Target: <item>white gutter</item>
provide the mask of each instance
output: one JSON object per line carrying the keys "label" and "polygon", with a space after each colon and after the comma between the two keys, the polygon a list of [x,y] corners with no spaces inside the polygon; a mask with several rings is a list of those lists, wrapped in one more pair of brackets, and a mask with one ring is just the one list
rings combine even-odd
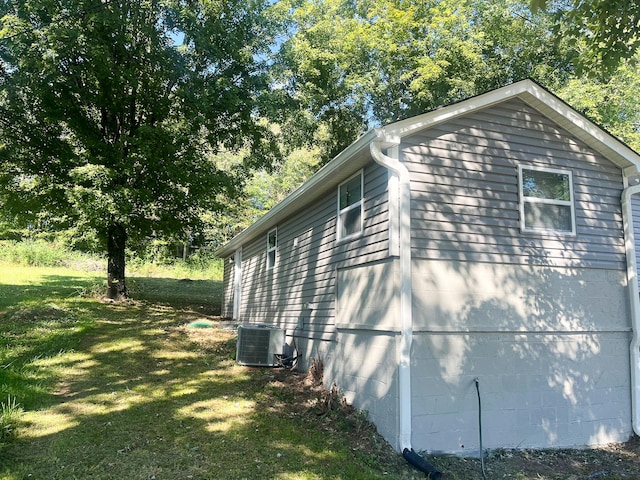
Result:
{"label": "white gutter", "polygon": [[[399,370],[399,437],[400,451],[411,450],[412,413],[411,384],[411,349],[413,336],[412,323],[412,280],[411,263],[410,186],[409,173],[405,165],[397,159],[381,153],[382,143],[399,144],[399,138],[391,139],[386,136],[383,130],[376,130],[376,139],[370,143],[370,151],[373,158],[376,162],[390,170],[398,179],[398,192],[399,196],[397,218],[399,222],[398,235],[398,248],[400,279],[400,305],[401,327]],[[396,213],[389,211],[390,216]]]}
{"label": "white gutter", "polygon": [[630,361],[632,408],[632,426],[636,435],[640,435],[640,392],[640,305],[638,273],[637,267],[632,205],[631,199],[634,194],[640,193],[640,184],[627,187],[623,192],[622,200],[625,246],[627,262],[627,274],[632,330],[632,340],[630,346]]}

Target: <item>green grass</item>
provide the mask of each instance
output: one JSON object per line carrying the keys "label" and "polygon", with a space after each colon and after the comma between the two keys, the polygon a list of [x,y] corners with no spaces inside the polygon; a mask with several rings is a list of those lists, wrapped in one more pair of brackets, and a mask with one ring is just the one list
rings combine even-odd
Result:
{"label": "green grass", "polygon": [[[106,271],[106,260],[99,256],[72,250],[62,242],[50,242],[43,240],[26,240],[20,241],[0,240],[0,262],[9,263],[16,265],[43,267],[59,267],[74,270],[102,272]],[[148,278],[166,278],[200,280],[222,280],[224,260],[213,257],[212,253],[207,251],[197,251],[186,260],[179,258],[163,258],[157,262],[141,259],[130,252],[127,261],[127,275]]]}
{"label": "green grass", "polygon": [[137,300],[142,300],[160,305],[167,305],[182,308],[190,308],[199,312],[214,315],[219,315],[221,310],[222,288],[222,281],[200,279],[196,280],[181,278],[148,278],[137,276],[128,278],[127,283],[130,294]]}
{"label": "green grass", "polygon": [[9,262],[15,264],[30,266],[49,267],[66,267],[85,268],[97,269],[99,264],[105,264],[107,263],[89,255],[79,252],[73,251],[64,244],[60,242],[54,243],[41,240],[28,240],[20,241],[0,240],[0,262]]}
{"label": "green grass", "polygon": [[342,431],[314,413],[288,407],[296,402],[296,390],[287,390],[285,376],[294,374],[280,370],[242,368],[234,363],[235,332],[220,328],[197,329],[185,327],[190,321],[216,318],[204,315],[193,298],[210,291],[208,284],[157,279],[148,283],[138,278],[146,294],[185,288],[185,298],[162,304],[137,301],[113,304],[86,295],[101,278],[91,274],[61,269],[37,268],[2,264],[0,278],[0,333],[2,349],[0,364],[0,399],[12,399],[11,434],[0,445],[0,479],[243,479],[334,479],[411,478],[384,474],[372,454],[353,448]]}

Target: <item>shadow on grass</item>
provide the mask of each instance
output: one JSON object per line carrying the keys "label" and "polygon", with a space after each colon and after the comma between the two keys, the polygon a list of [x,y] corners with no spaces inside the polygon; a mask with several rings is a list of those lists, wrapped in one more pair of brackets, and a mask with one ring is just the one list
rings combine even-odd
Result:
{"label": "shadow on grass", "polygon": [[78,292],[86,288],[95,281],[92,277],[56,276],[41,276],[36,284],[30,283],[14,285],[8,284],[0,284],[0,399],[5,400],[10,396],[20,399],[20,404],[26,409],[56,401],[51,394],[51,387],[57,379],[41,367],[39,363],[46,359],[74,349],[78,345],[88,329],[93,326],[93,317],[90,312],[84,308],[70,308],[68,298],[78,298]]}
{"label": "shadow on grass", "polygon": [[[360,459],[338,433],[328,429],[310,428],[273,393],[278,391],[278,372],[268,369],[251,369],[234,364],[235,333],[220,328],[192,329],[185,325],[203,315],[193,308],[184,309],[146,303],[109,304],[90,299],[68,298],[59,308],[89,323],[90,327],[65,338],[66,348],[56,354],[56,347],[41,355],[50,340],[40,336],[42,326],[56,319],[26,320],[15,317],[16,311],[26,312],[35,299],[33,291],[24,307],[14,307],[0,317],[4,323],[12,314],[13,335],[20,337],[21,361],[35,372],[56,377],[55,387],[49,384],[49,393],[25,412],[23,426],[14,442],[0,447],[0,478],[65,479],[69,478],[136,479],[346,478],[383,478],[366,465],[371,459]],[[65,295],[70,291],[68,280],[47,278],[42,280],[41,303],[53,302],[52,291]],[[159,286],[157,295],[166,295],[165,289],[180,286],[181,282],[155,278],[149,285]],[[50,328],[62,336],[68,325],[57,324]],[[207,291],[211,284],[204,283],[192,285]],[[13,287],[0,284],[0,291],[11,292]]]}
{"label": "shadow on grass", "polygon": [[85,478],[230,478],[275,478],[286,473],[291,478],[371,478],[371,472],[359,474],[350,450],[340,443],[339,438],[321,431],[308,431],[286,411],[265,407],[266,393],[274,379],[273,370],[240,368],[233,363],[234,333],[218,329],[190,331],[182,325],[184,312],[155,308],[114,306],[117,312],[98,325],[72,355],[59,357],[53,361],[67,372],[57,391],[58,403],[42,412],[27,416],[28,425],[17,442],[0,455],[7,473],[42,478],[69,478],[70,473]]}
{"label": "shadow on grass", "polygon": [[[60,275],[39,275],[31,281],[13,284],[10,279],[0,279],[0,315],[13,308],[25,305],[40,305],[44,303],[55,303],[70,297],[80,296],[102,285],[100,277],[88,276]],[[36,273],[38,270],[25,267],[25,270],[31,270]]]}
{"label": "shadow on grass", "polygon": [[129,277],[127,281],[131,298],[157,304],[168,305],[178,308],[190,308],[197,312],[209,315],[220,315],[222,296],[222,281],[161,278]]}

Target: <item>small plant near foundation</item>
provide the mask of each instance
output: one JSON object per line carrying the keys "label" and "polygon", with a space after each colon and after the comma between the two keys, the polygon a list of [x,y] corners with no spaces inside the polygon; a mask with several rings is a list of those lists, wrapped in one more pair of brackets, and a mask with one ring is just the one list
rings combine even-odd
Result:
{"label": "small plant near foundation", "polygon": [[310,366],[306,377],[306,381],[309,385],[314,386],[322,385],[323,381],[324,369],[322,360],[311,357],[310,362]]}
{"label": "small plant near foundation", "polygon": [[330,390],[321,390],[317,401],[316,408],[319,415],[325,415],[332,411],[339,411],[349,407],[345,399],[341,394],[336,384],[333,384]]}

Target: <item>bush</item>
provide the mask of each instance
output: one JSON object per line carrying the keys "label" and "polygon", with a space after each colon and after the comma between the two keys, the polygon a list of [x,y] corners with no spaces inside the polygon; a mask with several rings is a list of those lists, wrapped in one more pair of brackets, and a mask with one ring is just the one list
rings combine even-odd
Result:
{"label": "bush", "polygon": [[[20,241],[0,240],[0,262],[4,262],[37,267],[63,267],[86,271],[104,271],[106,266],[104,259],[74,250],[61,241],[49,242],[42,240],[26,240]],[[161,255],[161,248],[154,252],[155,244],[149,248],[150,255],[139,256],[132,252],[128,252],[127,265],[127,275],[135,275],[159,277],[221,280],[223,275],[223,261],[214,257],[210,250],[201,249],[196,251],[185,261],[180,258],[172,258],[166,255]]]}
{"label": "bush", "polygon": [[8,262],[33,266],[63,266],[70,253],[63,246],[38,240],[28,240],[26,241],[4,241],[0,242],[0,259]]}
{"label": "bush", "polygon": [[222,280],[223,276],[223,263],[222,259],[212,258],[207,259],[199,258],[192,259],[191,257],[185,261],[181,259],[175,259],[171,262],[156,263],[133,258],[128,259],[127,266],[127,275],[150,277],[183,278],[207,280]]}

